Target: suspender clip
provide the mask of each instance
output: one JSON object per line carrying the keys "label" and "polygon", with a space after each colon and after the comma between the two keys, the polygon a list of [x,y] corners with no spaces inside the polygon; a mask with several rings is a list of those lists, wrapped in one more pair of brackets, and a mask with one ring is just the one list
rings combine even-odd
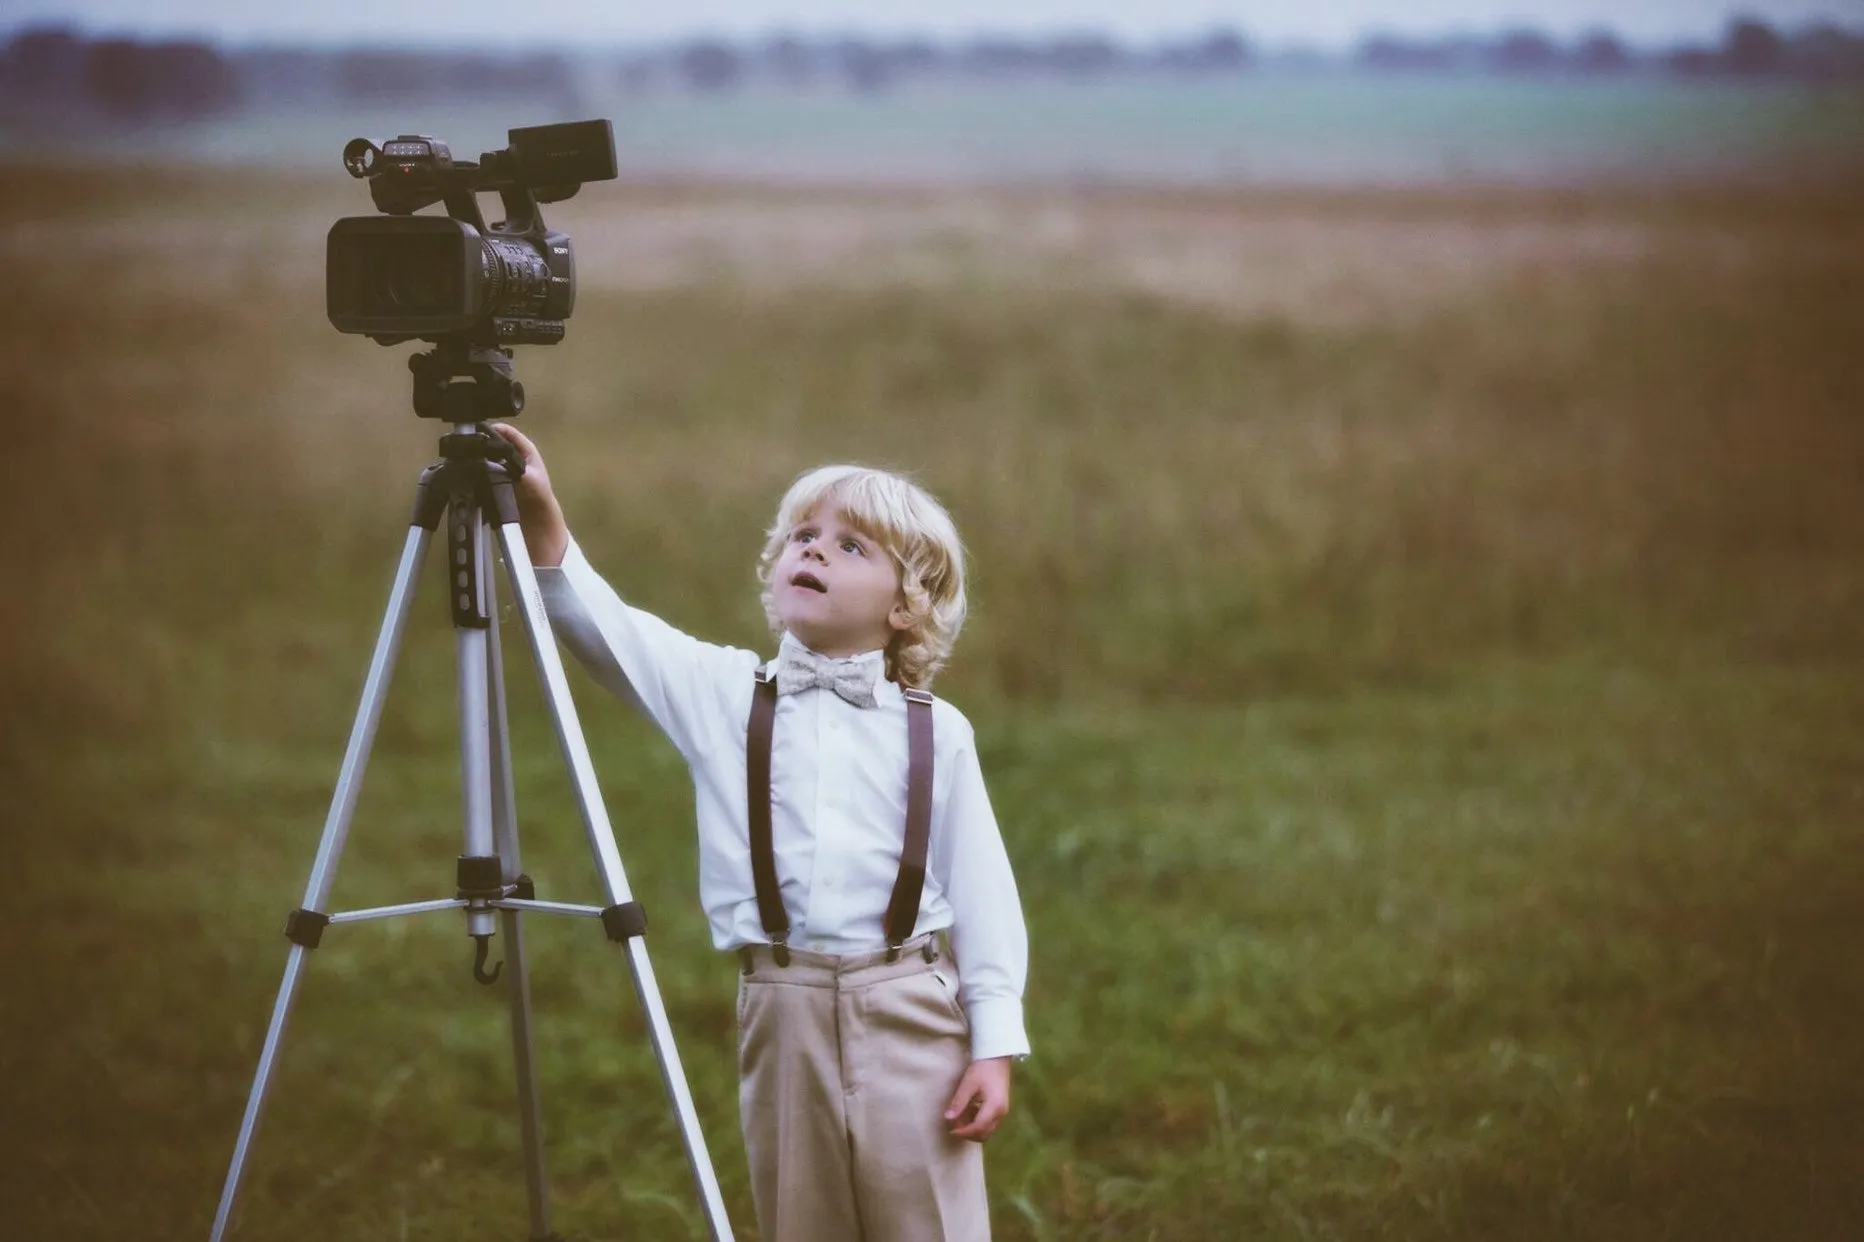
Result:
{"label": "suspender clip", "polygon": [[772,942],[772,955],[777,966],[786,967],[790,964],[791,955],[787,945],[787,932],[774,938]]}
{"label": "suspender clip", "polygon": [[[937,935],[935,933],[927,936],[921,946],[920,954],[927,965],[938,961]],[[890,941],[885,959],[888,964],[898,961],[904,943]]]}

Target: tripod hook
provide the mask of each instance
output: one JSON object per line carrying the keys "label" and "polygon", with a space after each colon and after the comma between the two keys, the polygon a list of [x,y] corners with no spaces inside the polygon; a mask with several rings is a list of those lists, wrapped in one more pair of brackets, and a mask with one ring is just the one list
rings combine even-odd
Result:
{"label": "tripod hook", "polygon": [[502,969],[502,961],[495,964],[489,972],[484,968],[489,951],[490,935],[480,934],[473,937],[476,943],[473,975],[476,981],[484,985],[491,985],[499,979]]}

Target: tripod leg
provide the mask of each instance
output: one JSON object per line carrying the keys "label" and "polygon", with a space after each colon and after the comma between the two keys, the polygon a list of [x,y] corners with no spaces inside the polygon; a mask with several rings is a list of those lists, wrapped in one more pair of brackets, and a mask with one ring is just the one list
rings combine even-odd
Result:
{"label": "tripod leg", "polygon": [[[625,907],[637,914],[561,661],[513,505],[499,516],[498,537],[534,660],[539,671],[562,754],[571,775],[573,789],[610,906],[615,913]],[[666,1090],[672,1101],[704,1212],[715,1242],[728,1242],[732,1235],[724,1204],[638,923],[618,936],[605,911],[604,921],[612,935],[623,940]]]}
{"label": "tripod leg", "polygon": [[[417,524],[409,529],[320,841],[301,906],[287,930],[294,940],[271,1017],[211,1233],[212,1242],[221,1242],[230,1224],[248,1156],[269,1088],[283,1032],[294,1004],[305,955],[315,945],[319,922],[334,882],[335,869],[343,849],[409,615],[415,580],[432,534]],[[300,923],[300,913],[313,916]]]}
{"label": "tripod leg", "polygon": [[[531,1000],[522,913],[507,909],[501,911],[512,1025],[511,1029],[532,1238],[536,1242],[555,1237],[550,1228],[550,1207],[542,1135],[542,1118],[535,1059]],[[506,883],[514,883],[522,871],[510,758],[509,732],[496,605],[489,610],[488,677],[491,723],[494,836]],[[494,604],[497,595],[483,559],[480,575]]]}

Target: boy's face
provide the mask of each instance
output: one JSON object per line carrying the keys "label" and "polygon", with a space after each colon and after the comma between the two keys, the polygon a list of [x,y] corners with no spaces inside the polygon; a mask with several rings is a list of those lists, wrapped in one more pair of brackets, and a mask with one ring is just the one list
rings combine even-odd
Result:
{"label": "boy's face", "polygon": [[770,584],[772,607],[781,626],[816,653],[837,658],[886,647],[895,632],[907,628],[911,621],[902,594],[899,568],[891,555],[876,541],[847,523],[838,512],[821,511],[805,515],[789,533],[774,565]]}

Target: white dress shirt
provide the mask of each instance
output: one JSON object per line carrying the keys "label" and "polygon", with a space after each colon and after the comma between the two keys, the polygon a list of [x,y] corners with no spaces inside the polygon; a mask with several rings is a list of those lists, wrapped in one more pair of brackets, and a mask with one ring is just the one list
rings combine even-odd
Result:
{"label": "white dress shirt", "polygon": [[[536,570],[542,594],[558,639],[605,688],[638,706],[671,740],[693,772],[698,829],[700,898],[718,950],[765,942],[750,864],[746,791],[747,729],[758,654],[699,641],[619,598],[572,541],[561,566]],[[905,699],[898,685],[882,678],[873,707],[859,708],[821,687],[779,697],[771,758],[771,816],[776,869],[794,946],[839,955],[885,948],[884,916],[899,869],[906,810],[907,735]],[[974,1059],[1027,1054],[1022,1012],[1028,942],[1014,878],[981,774],[971,726],[958,709],[939,698],[934,702],[934,791],[928,864],[915,935],[945,930],[957,963]]]}

